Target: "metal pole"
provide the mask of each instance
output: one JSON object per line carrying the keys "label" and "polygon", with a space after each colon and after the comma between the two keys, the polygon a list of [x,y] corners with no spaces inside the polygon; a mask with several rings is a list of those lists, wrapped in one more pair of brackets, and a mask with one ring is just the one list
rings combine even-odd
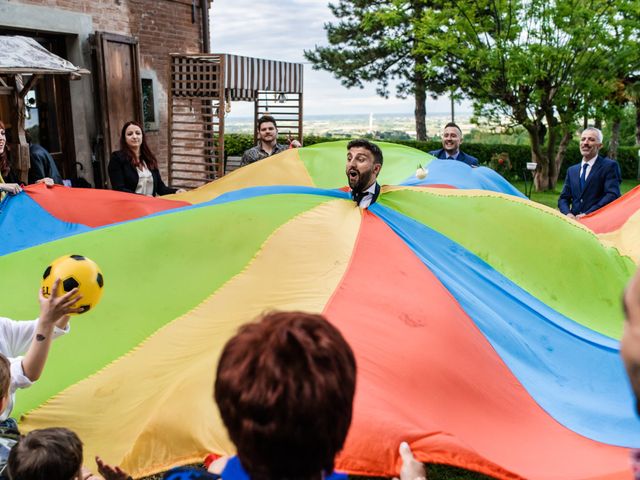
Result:
{"label": "metal pole", "polygon": [[210,40],[209,17],[209,4],[208,0],[201,0],[201,7],[202,29],[203,39],[202,43],[203,49],[203,53],[210,53]]}

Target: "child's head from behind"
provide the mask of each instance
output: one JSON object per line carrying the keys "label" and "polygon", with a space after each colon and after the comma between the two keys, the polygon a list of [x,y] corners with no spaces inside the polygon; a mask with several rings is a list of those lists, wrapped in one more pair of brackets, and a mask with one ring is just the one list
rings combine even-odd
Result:
{"label": "child's head from behind", "polygon": [[240,461],[252,479],[279,478],[319,478],[321,471],[332,472],[335,454],[341,450],[351,421],[356,374],[356,366],[353,352],[339,331],[320,315],[297,312],[274,312],[264,316],[259,322],[245,325],[226,345],[219,361],[215,386],[215,396],[222,418],[237,449]]}
{"label": "child's head from behind", "polygon": [[8,459],[8,475],[11,480],[72,480],[78,477],[82,464],[82,443],[75,433],[65,428],[48,428],[32,431],[22,438],[12,449]]}
{"label": "child's head from behind", "polygon": [[10,381],[11,377],[10,368],[10,362],[4,355],[0,354],[0,413],[4,411],[8,404],[10,396]]}

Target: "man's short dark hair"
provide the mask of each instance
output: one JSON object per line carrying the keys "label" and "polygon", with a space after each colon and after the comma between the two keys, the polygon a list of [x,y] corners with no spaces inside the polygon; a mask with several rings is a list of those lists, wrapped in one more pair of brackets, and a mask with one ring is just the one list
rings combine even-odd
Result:
{"label": "man's short dark hair", "polygon": [[374,158],[374,163],[382,165],[383,163],[383,155],[381,150],[376,144],[365,139],[354,139],[349,142],[347,146],[347,150],[354,148],[360,147],[369,150],[373,154]]}
{"label": "man's short dark hair", "polygon": [[460,133],[461,134],[462,134],[461,129],[456,123],[452,122],[448,122],[444,127],[443,130],[447,128],[452,127],[456,128]]}
{"label": "man's short dark hair", "polygon": [[218,365],[214,394],[222,419],[237,450],[240,461],[252,480],[283,478],[306,478],[333,470],[335,455],[342,449],[352,418],[352,406],[355,389],[356,367],[353,352],[339,331],[321,315],[301,312],[274,312],[266,315],[257,322],[245,325],[225,346]]}
{"label": "man's short dark hair", "polygon": [[258,119],[257,124],[257,130],[260,130],[262,124],[265,123],[273,123],[274,126],[277,130],[277,125],[276,121],[274,117],[270,115],[263,115]]}
{"label": "man's short dark hair", "polygon": [[35,430],[22,437],[12,449],[8,458],[8,475],[11,480],[70,480],[77,475],[82,465],[82,443],[75,433],[65,428],[47,428],[39,430]]}

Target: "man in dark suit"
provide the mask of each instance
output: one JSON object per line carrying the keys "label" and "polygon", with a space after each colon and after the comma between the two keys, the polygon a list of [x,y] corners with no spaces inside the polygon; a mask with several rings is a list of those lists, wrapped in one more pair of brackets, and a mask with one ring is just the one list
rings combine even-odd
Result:
{"label": "man in dark suit", "polygon": [[356,139],[350,141],[347,146],[347,158],[345,171],[351,191],[352,198],[360,208],[366,208],[375,203],[380,193],[381,188],[377,181],[377,177],[383,165],[383,155],[381,149],[375,144],[364,139]]}
{"label": "man in dark suit", "polygon": [[579,218],[596,210],[611,202],[620,196],[621,173],[618,163],[608,158],[598,154],[602,144],[602,133],[599,129],[591,127],[583,130],[580,141],[580,151],[583,157],[581,163],[571,166],[567,171],[564,186],[558,201],[558,207],[562,213],[571,218]]}
{"label": "man in dark suit", "polygon": [[458,125],[450,121],[445,127],[443,132],[442,141],[443,148],[438,150],[430,151],[429,153],[439,159],[457,160],[465,163],[472,167],[478,167],[479,165],[478,159],[461,151],[459,146],[462,142],[462,133]]}

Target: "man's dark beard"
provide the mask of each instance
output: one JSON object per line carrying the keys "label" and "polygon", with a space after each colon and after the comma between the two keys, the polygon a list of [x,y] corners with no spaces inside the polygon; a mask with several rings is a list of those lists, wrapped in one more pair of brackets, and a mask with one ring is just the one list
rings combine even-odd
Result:
{"label": "man's dark beard", "polygon": [[355,192],[362,192],[366,190],[373,182],[373,171],[368,171],[358,175],[356,183],[352,185],[353,178],[347,175],[350,188]]}

